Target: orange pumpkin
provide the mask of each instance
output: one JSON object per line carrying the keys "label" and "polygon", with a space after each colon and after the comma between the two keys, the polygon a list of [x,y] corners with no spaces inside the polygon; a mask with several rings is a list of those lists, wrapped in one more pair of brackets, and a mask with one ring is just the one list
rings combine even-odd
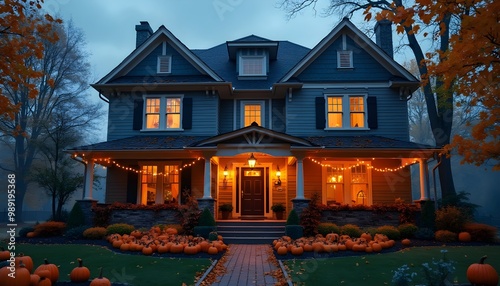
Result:
{"label": "orange pumpkin", "polygon": [[282,255],[286,255],[288,252],[288,248],[285,246],[280,246],[277,251],[277,254]]}
{"label": "orange pumpkin", "polygon": [[4,267],[0,269],[0,285],[19,286],[29,286],[31,281],[31,278],[30,273],[25,266],[23,262],[20,262],[19,267],[16,267],[16,272],[15,277],[14,279],[8,276],[11,273],[9,268],[8,267]]}
{"label": "orange pumpkin", "polygon": [[208,249],[208,254],[213,255],[219,254],[218,253],[219,251],[218,250],[215,246],[210,246]]}
{"label": "orange pumpkin", "polygon": [[102,266],[100,269],[99,277],[93,279],[91,283],[90,282],[90,286],[111,286],[111,282],[106,278],[102,276]]}
{"label": "orange pumpkin", "polygon": [[38,283],[38,284],[35,285],[39,286],[52,286],[52,283],[50,279],[46,277],[41,277]]}
{"label": "orange pumpkin", "polygon": [[362,238],[366,240],[366,242],[368,242],[372,240],[372,237],[370,233],[365,233],[361,234],[360,238]]}
{"label": "orange pumpkin", "polygon": [[44,259],[44,264],[41,265],[37,267],[34,273],[39,275],[41,278],[40,271],[46,270],[49,272],[49,276],[46,278],[49,278],[52,283],[55,283],[59,278],[59,270],[57,266],[55,264],[49,263],[47,259]]}
{"label": "orange pumpkin", "polygon": [[380,243],[373,243],[372,245],[371,243],[371,247],[373,251],[374,252],[380,252],[382,249],[382,247]]}
{"label": "orange pumpkin", "polygon": [[292,254],[295,255],[302,255],[304,251],[303,247],[301,246],[292,246],[291,251]]}
{"label": "orange pumpkin", "polygon": [[171,244],[170,251],[172,253],[183,253],[184,247],[184,245],[182,244],[173,244],[172,246]]}
{"label": "orange pumpkin", "polygon": [[309,252],[313,251],[313,248],[311,244],[304,244],[303,247],[304,251]]}
{"label": "orange pumpkin", "polygon": [[150,245],[150,243],[148,244],[141,250],[142,254],[150,256],[148,255],[152,255],[153,251],[153,249]]}
{"label": "orange pumpkin", "polygon": [[162,243],[162,244],[158,246],[157,251],[157,252],[161,254],[166,253],[168,253],[170,249],[170,244],[166,244]]}
{"label": "orange pumpkin", "polygon": [[35,232],[28,232],[26,235],[27,238],[32,238],[36,237],[36,236]]}
{"label": "orange pumpkin", "polygon": [[471,240],[471,236],[469,232],[460,232],[458,236],[458,240],[461,242],[470,242]]}
{"label": "orange pumpkin", "polygon": [[471,264],[468,268],[466,274],[467,278],[469,282],[474,285],[495,286],[499,283],[499,278],[498,274],[494,268],[491,265],[483,263],[487,256],[483,256],[478,263]]}
{"label": "orange pumpkin", "polygon": [[79,258],[78,257],[78,261],[79,265],[73,269],[70,273],[70,280],[73,282],[79,283],[88,281],[90,277],[90,272],[88,268],[84,266],[83,265],[83,260]]}
{"label": "orange pumpkin", "polygon": [[36,274],[31,274],[30,277],[30,286],[37,286],[40,280],[40,276]]}
{"label": "orange pumpkin", "polygon": [[20,265],[21,260],[25,266],[26,269],[31,273],[34,267],[32,258],[30,256],[26,256],[22,253],[20,253],[15,259],[15,264],[17,269]]}
{"label": "orange pumpkin", "polygon": [[10,252],[9,251],[4,249],[3,247],[0,247],[0,261],[2,261],[9,260],[10,256]]}
{"label": "orange pumpkin", "polygon": [[411,244],[411,243],[410,239],[405,238],[407,239],[403,239],[401,242],[403,246],[410,246]]}
{"label": "orange pumpkin", "polygon": [[347,249],[346,245],[341,243],[342,244],[338,244],[338,247],[339,251],[343,251],[347,250]]}
{"label": "orange pumpkin", "polygon": [[195,245],[189,245],[185,247],[184,248],[184,253],[189,255],[193,255],[198,253],[198,247]]}

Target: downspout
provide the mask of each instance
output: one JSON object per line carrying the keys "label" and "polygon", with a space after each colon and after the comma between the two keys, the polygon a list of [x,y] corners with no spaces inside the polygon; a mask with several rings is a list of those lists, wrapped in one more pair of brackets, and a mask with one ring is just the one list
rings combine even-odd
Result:
{"label": "downspout", "polygon": [[99,90],[99,98],[105,102],[109,104],[109,100],[104,97],[103,96],[101,92]]}
{"label": "downspout", "polygon": [[443,155],[438,155],[438,159],[437,157],[438,163],[433,168],[432,170],[433,176],[434,195],[435,201],[434,199],[435,210],[439,209],[438,208],[437,201],[437,194],[436,179],[435,170],[439,167],[442,162],[441,157]]}

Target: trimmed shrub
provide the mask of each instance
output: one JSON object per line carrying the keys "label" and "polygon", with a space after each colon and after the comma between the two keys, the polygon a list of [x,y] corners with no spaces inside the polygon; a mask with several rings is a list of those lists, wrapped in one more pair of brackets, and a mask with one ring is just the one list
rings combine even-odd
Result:
{"label": "trimmed shrub", "polygon": [[325,236],[330,233],[333,233],[340,234],[340,227],[333,223],[320,223],[318,226],[318,233],[324,236]]}
{"label": "trimmed shrub", "polygon": [[434,232],[432,229],[426,228],[418,228],[418,229],[415,233],[415,238],[425,240],[433,240],[434,238]]}
{"label": "trimmed shrub", "polygon": [[470,233],[471,237],[473,241],[492,242],[494,242],[496,237],[497,231],[498,231],[496,227],[485,224],[479,223],[466,223],[463,230]]}
{"label": "trimmed shrub", "polygon": [[212,214],[208,208],[205,208],[202,212],[198,222],[198,226],[216,226],[216,222],[213,215]]}
{"label": "trimmed shrub", "polygon": [[351,224],[346,224],[340,228],[340,233],[343,234],[348,235],[351,237],[355,238],[360,237],[363,232],[359,227],[359,226]]}
{"label": "trimmed shrub", "polygon": [[32,232],[34,231],[34,227],[24,227],[19,230],[19,237],[26,237],[27,233]]}
{"label": "trimmed shrub", "polygon": [[46,237],[59,236],[63,235],[64,232],[66,228],[66,224],[62,222],[50,221],[42,223],[41,223],[35,226],[34,229],[35,236],[40,237]]}
{"label": "trimmed shrub", "polygon": [[296,209],[292,209],[289,214],[287,218],[286,225],[298,225],[300,224],[300,220],[298,215],[295,210]]}
{"label": "trimmed shrub", "polygon": [[463,230],[463,228],[466,222],[466,217],[459,208],[452,206],[448,206],[443,208],[436,211],[436,217],[435,222],[437,230],[446,230],[457,233]]}
{"label": "trimmed shrub", "polygon": [[377,228],[375,227],[368,227],[370,228],[365,228],[363,231],[363,232],[368,233],[373,237],[374,237],[377,232]]}
{"label": "trimmed shrub", "polygon": [[398,229],[400,233],[401,238],[412,238],[416,235],[415,234],[418,229],[419,228],[415,225],[411,223],[406,223],[398,226]]}
{"label": "trimmed shrub", "polygon": [[297,239],[303,237],[304,235],[304,231],[302,226],[298,225],[286,225],[285,228],[285,235],[286,235],[293,239]]}
{"label": "trimmed shrub", "polygon": [[321,220],[322,211],[319,205],[320,197],[318,193],[314,193],[311,197],[307,208],[303,209],[300,218],[300,223],[303,227],[303,231],[305,236],[313,236],[317,234],[317,227]]}
{"label": "trimmed shrub", "polygon": [[69,214],[68,218],[67,227],[69,229],[76,227],[85,225],[85,215],[82,210],[80,204],[76,203],[75,203]]}
{"label": "trimmed shrub", "polygon": [[419,219],[417,226],[420,228],[425,228],[433,230],[435,229],[435,207],[433,202],[431,201],[424,201],[423,203],[422,201],[421,211]]}
{"label": "trimmed shrub", "polygon": [[136,228],[132,225],[131,225],[123,223],[119,223],[110,225],[106,228],[106,233],[107,235],[114,234],[121,234],[119,235],[128,234],[128,235]]}
{"label": "trimmed shrub", "polygon": [[87,239],[96,239],[94,240],[102,239],[106,236],[107,232],[107,229],[103,227],[93,227],[86,229],[83,233],[83,237]]}
{"label": "trimmed shrub", "polygon": [[83,232],[90,226],[86,226],[84,225],[82,226],[74,227],[70,229],[67,229],[65,233],[64,234],[65,237],[69,239],[80,239],[84,238],[83,236]]}
{"label": "trimmed shrub", "polygon": [[435,237],[436,241],[443,242],[452,242],[457,240],[457,233],[452,232],[447,230],[439,230],[435,232]]}
{"label": "trimmed shrub", "polygon": [[386,235],[389,239],[395,240],[399,240],[401,237],[401,235],[399,231],[396,227],[388,225],[384,225],[386,226],[381,226],[376,229],[376,231],[377,233]]}

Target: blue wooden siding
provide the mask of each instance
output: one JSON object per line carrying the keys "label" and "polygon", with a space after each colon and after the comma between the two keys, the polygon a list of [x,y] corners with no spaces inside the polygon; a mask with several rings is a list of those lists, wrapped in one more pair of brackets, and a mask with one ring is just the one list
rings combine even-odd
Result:
{"label": "blue wooden siding", "polygon": [[108,140],[112,140],[141,135],[171,135],[200,136],[213,136],[217,134],[218,100],[216,97],[208,96],[203,92],[188,92],[184,93],[174,93],[177,94],[183,94],[185,98],[193,98],[192,112],[193,116],[192,121],[192,129],[188,129],[183,131],[152,131],[142,132],[139,130],[133,130],[133,120],[134,100],[141,97],[134,97],[129,94],[122,94],[119,96],[109,98],[108,129]]}
{"label": "blue wooden siding", "polygon": [[232,131],[233,131],[234,113],[234,100],[220,100],[219,103],[219,134],[226,133]]}
{"label": "blue wooden siding", "polygon": [[[303,89],[294,93],[292,101],[286,104],[287,133],[296,136],[315,136],[336,135],[351,136],[374,135],[382,136],[402,140],[409,141],[407,102],[399,99],[399,94],[397,90],[388,88],[350,89],[338,88],[340,89]],[[378,125],[378,129],[366,130],[330,130],[316,129],[316,117],[315,98],[323,96],[330,93],[349,94],[364,94],[377,97]]]}
{"label": "blue wooden siding", "polygon": [[272,130],[274,130],[280,132],[286,132],[287,128],[286,127],[286,105],[285,100],[287,99],[273,99],[272,102],[271,114],[272,118]]}
{"label": "blue wooden siding", "polygon": [[[171,46],[167,42],[166,49],[166,55],[171,56],[171,74],[158,74],[162,76],[167,75],[200,75],[201,73],[193,66],[179,53]],[[162,55],[162,43],[161,43],[148,55],[136,66],[126,75],[131,76],[138,76],[153,75],[157,75],[157,58]]]}
{"label": "blue wooden siding", "polygon": [[347,50],[351,50],[353,53],[353,69],[337,69],[337,51],[342,50],[342,38],[341,36],[335,41],[298,76],[298,79],[303,82],[341,82],[364,81],[371,81],[390,80],[393,76],[380,64],[361,47],[354,42],[349,36],[346,36]]}

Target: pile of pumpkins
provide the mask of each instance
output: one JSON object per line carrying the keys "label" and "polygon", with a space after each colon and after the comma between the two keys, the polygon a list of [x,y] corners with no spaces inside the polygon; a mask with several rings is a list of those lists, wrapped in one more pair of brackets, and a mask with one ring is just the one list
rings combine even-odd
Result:
{"label": "pile of pumpkins", "polygon": [[113,247],[122,251],[140,252],[145,255],[173,253],[175,254],[182,253],[190,255],[194,255],[200,253],[207,253],[211,255],[215,255],[227,249],[227,245],[223,241],[222,236],[218,235],[211,240],[208,240],[202,237],[195,237],[191,235],[179,235],[176,228],[168,228],[162,229],[158,227],[152,227],[149,231],[145,232],[137,230],[132,231],[130,235],[126,234],[110,234],[107,238]]}
{"label": "pile of pumpkins", "polygon": [[[19,286],[49,286],[54,285],[59,279],[59,268],[54,264],[45,259],[44,263],[35,268],[31,257],[21,254],[14,259],[11,264],[9,251],[0,251],[0,261],[4,261],[0,263],[0,285]],[[87,282],[90,278],[90,270],[84,266],[82,260],[78,259],[79,265],[72,270],[70,274],[70,278],[71,282],[78,283]],[[110,280],[102,276],[102,267],[99,276],[99,277],[93,279],[90,284],[92,286],[111,286]],[[11,274],[15,272],[15,276]]]}
{"label": "pile of pumpkins", "polygon": [[331,233],[324,236],[319,234],[314,237],[304,237],[293,240],[288,236],[283,236],[279,239],[273,241],[273,246],[278,255],[286,255],[290,253],[294,255],[301,255],[305,252],[330,253],[349,250],[359,252],[365,252],[369,253],[382,251],[382,249],[393,247],[396,242],[383,234],[375,234],[372,238],[372,235],[368,233],[364,233],[358,238],[352,238],[348,235],[340,235],[335,233]]}

